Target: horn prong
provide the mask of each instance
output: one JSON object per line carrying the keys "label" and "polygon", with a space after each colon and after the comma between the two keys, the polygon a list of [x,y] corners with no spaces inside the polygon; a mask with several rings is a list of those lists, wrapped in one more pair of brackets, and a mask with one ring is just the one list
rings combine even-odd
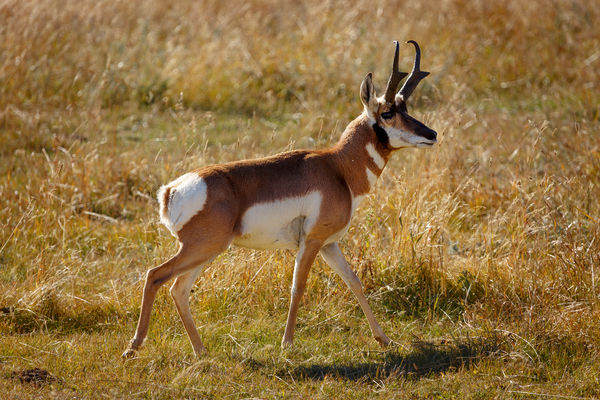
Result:
{"label": "horn prong", "polygon": [[409,76],[400,90],[399,93],[404,101],[408,99],[420,81],[430,74],[429,72],[423,71],[420,70],[420,63],[421,51],[419,46],[417,42],[413,40],[410,40],[405,43],[409,44],[413,44],[415,48],[415,57],[414,61],[413,68]]}

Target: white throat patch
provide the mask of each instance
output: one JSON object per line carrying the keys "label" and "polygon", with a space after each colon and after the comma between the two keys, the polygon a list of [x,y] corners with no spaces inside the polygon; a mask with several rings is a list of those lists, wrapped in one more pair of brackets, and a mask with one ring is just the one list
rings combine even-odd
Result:
{"label": "white throat patch", "polygon": [[372,159],[376,165],[381,171],[385,166],[385,161],[381,154],[377,151],[375,147],[372,143],[367,143],[366,148],[367,152]]}
{"label": "white throat patch", "polygon": [[367,167],[366,170],[367,177],[371,191],[373,189],[375,185],[378,178],[378,176],[374,173]]}

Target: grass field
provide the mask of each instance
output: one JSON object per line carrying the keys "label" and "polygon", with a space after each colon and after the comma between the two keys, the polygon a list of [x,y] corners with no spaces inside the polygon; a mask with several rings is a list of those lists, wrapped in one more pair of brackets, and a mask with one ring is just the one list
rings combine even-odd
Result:
{"label": "grass field", "polygon": [[[0,3],[0,398],[427,398],[442,399],[535,398],[600,398],[600,9],[594,1],[576,0],[395,2],[391,1],[183,1],[9,0]],[[422,68],[432,72],[411,97],[409,111],[439,132],[440,143],[432,149],[398,151],[379,181],[375,192],[363,203],[341,245],[362,280],[372,308],[394,345],[384,351],[378,347],[352,293],[320,259],[313,267],[299,315],[294,347],[283,351],[279,348],[287,311],[294,255],[289,251],[259,252],[233,247],[221,255],[198,280],[191,298],[192,310],[209,354],[196,360],[166,287],[157,296],[148,338],[137,359],[121,360],[121,354],[135,330],[145,272],[175,253],[175,240],[159,222],[155,194],[158,187],[192,168],[226,161],[263,156],[290,149],[326,147],[335,143],[346,125],[362,111],[358,85],[370,70],[381,89],[388,78],[394,40],[416,39],[423,49]],[[401,46],[401,66],[410,68],[414,50]]]}

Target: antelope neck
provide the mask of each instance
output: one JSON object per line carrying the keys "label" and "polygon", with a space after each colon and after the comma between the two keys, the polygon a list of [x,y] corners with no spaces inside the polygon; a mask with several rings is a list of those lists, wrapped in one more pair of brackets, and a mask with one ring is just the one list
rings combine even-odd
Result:
{"label": "antelope neck", "polygon": [[387,133],[384,128],[382,128],[376,121],[372,126],[373,130],[374,130],[378,140],[386,149],[389,145],[389,137]]}
{"label": "antelope neck", "polygon": [[[339,142],[333,150],[337,155],[337,165],[354,196],[362,195],[368,193],[372,188],[374,182],[381,173],[389,157],[390,152],[389,147],[380,140],[381,133],[377,133],[376,125],[369,121],[366,116],[360,117],[350,123]],[[383,128],[379,127],[380,130],[387,136]]]}

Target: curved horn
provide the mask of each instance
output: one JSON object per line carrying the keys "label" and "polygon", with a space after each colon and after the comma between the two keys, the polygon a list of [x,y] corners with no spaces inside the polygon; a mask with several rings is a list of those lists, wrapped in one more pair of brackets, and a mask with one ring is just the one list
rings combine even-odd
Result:
{"label": "curved horn", "polygon": [[405,102],[409,98],[412,93],[421,80],[430,74],[429,72],[423,71],[420,70],[420,59],[421,53],[419,45],[416,41],[411,40],[406,43],[412,43],[415,47],[416,53],[413,68],[409,76],[399,92]]}
{"label": "curved horn", "polygon": [[399,45],[398,41],[394,41],[396,45],[395,54],[393,64],[392,71],[390,75],[384,96],[386,103],[393,103],[395,98],[395,92],[400,82],[404,77],[408,75],[407,73],[398,71]]}

